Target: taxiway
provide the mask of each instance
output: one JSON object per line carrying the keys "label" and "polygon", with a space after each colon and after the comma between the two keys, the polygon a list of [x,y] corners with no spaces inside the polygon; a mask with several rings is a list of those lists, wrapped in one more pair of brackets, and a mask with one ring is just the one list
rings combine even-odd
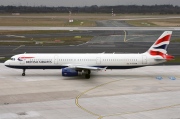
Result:
{"label": "taxiway", "polygon": [[75,77],[67,78],[61,76],[61,70],[27,70],[27,76],[22,78],[21,74],[22,70],[10,69],[1,64],[0,65],[1,70],[0,75],[0,119],[19,119],[17,118],[26,119],[55,119],[59,118],[68,119],[82,119],[86,118],[91,119],[145,119],[161,119],[180,118],[179,110],[180,111],[180,75],[179,65],[175,66],[152,66],[135,69],[125,70],[109,70],[101,72],[92,72],[92,78],[87,80],[82,77]]}

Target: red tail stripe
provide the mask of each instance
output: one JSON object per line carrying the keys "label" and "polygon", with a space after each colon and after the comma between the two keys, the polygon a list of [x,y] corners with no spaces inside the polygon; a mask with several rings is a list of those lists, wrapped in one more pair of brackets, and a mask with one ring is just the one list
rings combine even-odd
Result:
{"label": "red tail stripe", "polygon": [[167,60],[173,60],[174,58],[174,56],[164,54],[158,51],[150,51],[150,54],[154,56],[157,56],[155,55],[160,56]]}
{"label": "red tail stripe", "polygon": [[164,58],[165,58],[165,54],[161,53],[163,52],[155,51],[150,51],[150,54],[154,56],[158,55]]}
{"label": "red tail stripe", "polygon": [[172,35],[166,35],[166,36],[158,40],[155,44],[156,45],[163,42],[168,41],[170,40],[170,36]]}
{"label": "red tail stripe", "polygon": [[166,55],[166,60],[173,60],[174,58],[174,56],[168,55]]}

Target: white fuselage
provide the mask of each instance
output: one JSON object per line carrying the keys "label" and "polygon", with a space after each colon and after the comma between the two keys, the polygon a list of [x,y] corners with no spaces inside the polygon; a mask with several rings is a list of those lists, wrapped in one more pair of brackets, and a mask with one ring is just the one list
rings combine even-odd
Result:
{"label": "white fuselage", "polygon": [[12,68],[25,69],[59,69],[67,67],[67,65],[82,65],[96,67],[100,67],[102,68],[107,67],[107,69],[123,69],[134,68],[144,66],[152,65],[164,62],[167,60],[155,60],[153,56],[149,55],[148,53],[138,54],[110,54],[98,53],[96,54],[21,54],[13,56],[11,59],[5,62],[5,65]]}
{"label": "white fuselage", "polygon": [[23,70],[22,76],[25,76],[25,70],[28,69],[62,69],[62,76],[77,76],[80,74],[78,73],[84,74],[85,78],[88,79],[90,78],[91,70],[96,70],[96,71],[100,70],[113,69],[125,69],[136,68],[144,66],[154,65],[156,64],[165,62],[167,60],[171,60],[175,57],[167,54],[167,50],[170,40],[172,32],[173,31],[165,31],[145,53],[139,54],[108,54],[104,53],[84,54],[53,54],[21,54],[13,56],[10,60],[5,61],[5,66],[12,68],[24,69]]}

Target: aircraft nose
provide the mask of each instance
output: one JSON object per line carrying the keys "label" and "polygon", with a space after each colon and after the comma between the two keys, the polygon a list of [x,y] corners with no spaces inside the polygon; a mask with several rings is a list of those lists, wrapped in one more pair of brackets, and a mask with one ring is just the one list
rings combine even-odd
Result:
{"label": "aircraft nose", "polygon": [[5,67],[6,66],[10,65],[10,64],[9,60],[8,60],[4,62]]}

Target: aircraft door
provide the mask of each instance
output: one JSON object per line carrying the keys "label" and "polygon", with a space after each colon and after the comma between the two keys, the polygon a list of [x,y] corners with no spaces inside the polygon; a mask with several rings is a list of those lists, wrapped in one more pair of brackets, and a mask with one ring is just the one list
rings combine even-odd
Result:
{"label": "aircraft door", "polygon": [[142,64],[147,64],[147,56],[143,55],[142,58]]}
{"label": "aircraft door", "polygon": [[101,59],[102,58],[98,57],[96,59],[96,64],[101,64]]}
{"label": "aircraft door", "polygon": [[21,56],[23,57],[19,57],[18,59],[20,62],[20,64],[25,64],[25,56]]}
{"label": "aircraft door", "polygon": [[55,55],[54,58],[54,64],[58,64],[58,55]]}
{"label": "aircraft door", "polygon": [[20,64],[25,64],[25,60],[24,58],[21,62],[20,60]]}

